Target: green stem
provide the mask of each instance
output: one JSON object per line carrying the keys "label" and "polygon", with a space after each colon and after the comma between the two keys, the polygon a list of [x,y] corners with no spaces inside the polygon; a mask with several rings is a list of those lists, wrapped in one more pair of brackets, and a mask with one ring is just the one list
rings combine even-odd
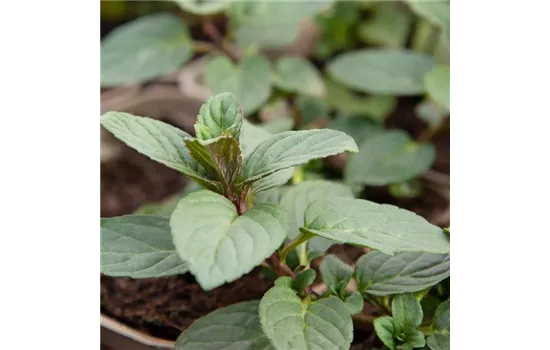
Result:
{"label": "green stem", "polygon": [[290,252],[291,252],[296,249],[299,245],[305,242],[311,238],[315,236],[314,235],[308,232],[301,232],[299,236],[298,236],[293,240],[288,243],[286,247],[284,247],[280,254],[280,261],[284,263],[286,262],[286,258]]}

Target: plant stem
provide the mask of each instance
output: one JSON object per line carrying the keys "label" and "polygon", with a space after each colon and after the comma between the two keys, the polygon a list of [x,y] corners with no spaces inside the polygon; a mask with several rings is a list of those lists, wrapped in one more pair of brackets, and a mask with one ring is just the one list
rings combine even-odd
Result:
{"label": "plant stem", "polygon": [[223,37],[212,21],[211,19],[204,19],[203,24],[203,29],[204,33],[210,37],[220,50],[226,54],[236,62],[240,60],[240,55],[238,51],[234,46],[230,44],[226,44]]}
{"label": "plant stem", "polygon": [[295,249],[301,244],[305,242],[314,236],[313,234],[305,232],[301,232],[296,238],[288,243],[286,247],[284,247],[280,254],[280,258],[283,263],[286,262],[286,258],[290,252],[291,252]]}

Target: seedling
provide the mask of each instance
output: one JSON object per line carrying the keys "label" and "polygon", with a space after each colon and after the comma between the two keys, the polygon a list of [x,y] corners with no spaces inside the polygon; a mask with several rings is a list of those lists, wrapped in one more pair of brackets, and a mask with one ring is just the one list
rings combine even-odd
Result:
{"label": "seedling", "polygon": [[[354,320],[374,320],[376,332],[389,349],[409,349],[422,347],[426,344],[433,349],[442,349],[449,338],[448,303],[440,305],[429,325],[423,324],[423,314],[419,302],[429,289],[449,276],[449,234],[410,211],[355,198],[347,185],[323,180],[305,181],[293,186],[284,186],[294,174],[293,168],[317,159],[345,152],[358,152],[354,138],[342,132],[329,129],[288,131],[272,135],[248,122],[235,96],[230,93],[220,93],[208,99],[200,109],[195,126],[195,137],[163,122],[120,112],[109,112],[101,116],[101,124],[116,137],[139,152],[195,180],[203,189],[191,193],[180,199],[170,216],[148,215],[131,215],[101,219],[101,272],[107,275],[146,278],[191,273],[203,290],[207,291],[238,279],[260,265],[268,266],[280,276],[261,300],[249,301],[222,308],[198,320],[180,335],[175,349],[349,349],[353,339]],[[317,273],[310,265],[312,259],[323,256],[328,248],[334,243],[345,243],[372,249],[351,267],[330,254],[323,259],[320,269],[326,288],[323,292],[313,288]],[[294,251],[298,257],[300,266],[293,270],[288,266],[287,257]],[[379,309],[377,314],[363,314],[364,300]],[[356,288],[350,289],[350,280],[355,280]]]}

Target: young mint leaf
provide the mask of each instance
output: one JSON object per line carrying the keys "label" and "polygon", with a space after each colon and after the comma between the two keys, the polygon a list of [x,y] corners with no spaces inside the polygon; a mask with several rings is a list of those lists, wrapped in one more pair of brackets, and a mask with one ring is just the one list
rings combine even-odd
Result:
{"label": "young mint leaf", "polygon": [[436,310],[432,322],[432,328],[439,331],[448,330],[450,329],[450,299],[440,304]]}
{"label": "young mint leaf", "polygon": [[436,65],[425,77],[425,84],[426,90],[429,96],[440,106],[447,112],[451,111],[450,110],[450,67],[445,65]]}
{"label": "young mint leaf", "polygon": [[345,288],[351,280],[354,271],[352,267],[342,261],[334,255],[325,256],[320,265],[320,270],[323,280],[329,289],[334,293],[338,295],[341,291],[337,288],[341,281],[344,288]]}
{"label": "young mint leaf", "polygon": [[219,183],[205,178],[204,170],[193,160],[184,144],[184,139],[190,137],[190,135],[181,130],[163,122],[149,118],[135,116],[131,114],[122,112],[107,112],[100,117],[101,124],[117,138],[125,143],[132,148],[154,160],[183,173],[195,180],[207,188],[214,190],[219,189]]}
{"label": "young mint leaf", "polygon": [[344,177],[347,184],[362,184],[374,186],[380,186],[405,181],[414,178],[429,169],[435,158],[435,147],[431,144],[416,144],[404,130],[392,130],[376,134],[361,143],[358,154],[351,155],[344,170]]}
{"label": "young mint leaf", "polygon": [[337,57],[328,63],[327,70],[331,77],[341,83],[353,89],[368,93],[399,96],[400,95],[421,95],[424,91],[424,77],[433,67],[435,62],[431,56],[409,50],[389,49],[377,49],[366,49],[345,53]]}
{"label": "young mint leaf", "polygon": [[389,349],[394,350],[396,349],[396,345],[394,339],[394,335],[399,331],[395,324],[393,318],[388,316],[383,316],[375,319],[373,323],[375,331],[377,335],[380,339]]}
{"label": "young mint leaf", "polygon": [[399,253],[392,256],[383,253],[379,251],[373,250],[359,258],[356,263],[355,271],[355,275],[358,285],[358,290],[370,294],[383,296],[408,292],[416,292],[432,286],[438,283],[450,275],[450,254],[434,254],[422,252],[409,252]]}
{"label": "young mint leaf", "polygon": [[373,45],[381,45],[394,48],[399,48],[405,45],[413,18],[410,12],[396,9],[396,4],[391,2],[379,2],[374,4],[373,13],[372,17],[362,23],[358,29],[358,35],[365,43]]}
{"label": "young mint leaf", "polygon": [[423,318],[423,313],[422,308],[420,304],[412,294],[407,293],[405,294],[399,294],[394,296],[392,302],[392,312],[394,321],[399,325],[405,330],[410,328],[414,329],[419,326],[422,322]]}
{"label": "young mint leaf", "polygon": [[198,139],[203,140],[207,140],[222,136],[228,135],[238,139],[240,134],[243,118],[243,113],[241,107],[233,94],[227,92],[218,94],[209,98],[200,108],[195,125],[195,131]]}
{"label": "young mint leaf", "polygon": [[380,123],[384,121],[387,116],[395,109],[397,102],[396,98],[394,96],[382,95],[375,95],[367,97],[359,97],[347,88],[331,79],[325,79],[325,85],[327,89],[327,94],[326,99],[328,104],[340,113],[350,115],[367,117]]}
{"label": "young mint leaf", "polygon": [[260,301],[259,312],[262,328],[277,350],[309,349],[348,350],[353,338],[353,323],[347,307],[339,298],[332,296],[312,302],[307,299],[302,300],[296,295],[296,291],[286,287],[277,286],[270,289]]}
{"label": "young mint leaf", "polygon": [[344,301],[349,310],[352,315],[359,313],[363,310],[364,302],[362,295],[359,292],[355,291],[348,296],[347,296],[345,300]]}
{"label": "young mint leaf", "polygon": [[144,278],[168,276],[187,272],[187,264],[177,256],[170,232],[169,221],[166,217],[147,215],[128,215],[119,217],[101,219],[100,243],[101,247],[101,273],[110,276],[124,276],[134,278]]}
{"label": "young mint leaf", "polygon": [[283,277],[279,277],[274,281],[274,285],[283,287],[292,288],[294,284],[294,280],[291,277],[287,276],[281,276]]}
{"label": "young mint leaf", "polygon": [[294,167],[284,169],[276,172],[272,174],[260,179],[253,183],[252,190],[257,193],[259,192],[268,190],[286,184],[292,177],[295,171]]}
{"label": "young mint leaf", "polygon": [[258,314],[258,309],[259,301],[246,301],[219,309],[209,314],[198,319],[177,338],[175,345],[175,350],[239,350],[243,349],[266,350],[275,350],[262,330]]}
{"label": "young mint leaf", "polygon": [[273,81],[276,86],[283,90],[291,92],[300,93],[307,96],[316,97],[323,97],[326,93],[326,89],[321,75],[315,66],[310,61],[298,56],[285,56],[278,59],[275,64],[275,73],[273,76]]}
{"label": "young mint leaf", "polygon": [[288,230],[288,219],[284,210],[275,205],[266,203],[258,205],[239,217],[235,206],[229,199],[210,191],[199,191],[190,194],[179,202],[170,219],[170,225],[177,253],[184,260],[188,262],[190,272],[195,276],[198,282],[204,290],[210,290],[228,282],[232,282],[250,271],[273,253],[281,244],[286,237]]}
{"label": "young mint leaf", "polygon": [[213,15],[217,13],[225,11],[232,2],[227,0],[223,1],[214,1],[182,0],[175,0],[174,2],[178,4],[182,10],[201,16]]}
{"label": "young mint leaf", "polygon": [[357,146],[351,137],[341,132],[328,129],[313,129],[315,130],[291,131],[285,132],[275,135],[258,145],[244,161],[243,172],[243,176],[246,182],[252,182],[269,175],[277,171],[290,167],[304,164],[311,160],[326,157],[347,151],[353,152],[357,152]]}
{"label": "young mint leaf", "polygon": [[186,138],[185,143],[192,157],[200,164],[204,167],[211,178],[217,178],[223,185],[225,194],[237,180],[240,175],[242,167],[242,158],[238,140],[231,136],[220,136],[215,138],[204,141],[198,139]]}
{"label": "young mint leaf", "polygon": [[450,348],[450,334],[435,334],[426,338],[426,343],[429,348],[433,350],[449,350]]}
{"label": "young mint leaf", "polygon": [[406,341],[406,343],[401,345],[401,349],[405,350],[409,349],[411,350],[417,348],[421,348],[425,347],[426,343],[425,335],[419,330],[414,328],[410,328],[405,331]]}
{"label": "young mint leaf", "polygon": [[304,226],[299,230],[303,232],[307,232],[340,242],[369,247],[379,250],[387,254],[409,251],[421,251],[435,253],[448,253],[450,248],[449,240],[444,233],[442,229],[429,223],[428,221],[414,213],[392,205],[380,204],[360,199],[344,198],[330,198],[313,202],[306,210],[304,217]]}
{"label": "young mint leaf", "polygon": [[205,67],[204,76],[204,81],[207,87],[214,93],[230,92],[235,95],[242,106],[245,115],[250,115],[265,103],[269,97],[271,92],[271,69],[269,61],[265,58],[261,56],[251,56],[247,57],[236,66],[233,63],[227,56],[218,56],[210,60]]}
{"label": "young mint leaf", "polygon": [[311,269],[307,269],[307,270],[302,271],[297,274],[293,284],[294,288],[295,289],[300,292],[301,292],[307,287],[311,285],[314,281],[316,277],[316,273],[315,270]]}
{"label": "young mint leaf", "polygon": [[141,17],[119,27],[115,29],[101,41],[101,86],[105,87],[136,83],[163,75],[176,70],[192,56],[193,49],[191,37],[185,24],[182,20],[173,14],[159,13]]}

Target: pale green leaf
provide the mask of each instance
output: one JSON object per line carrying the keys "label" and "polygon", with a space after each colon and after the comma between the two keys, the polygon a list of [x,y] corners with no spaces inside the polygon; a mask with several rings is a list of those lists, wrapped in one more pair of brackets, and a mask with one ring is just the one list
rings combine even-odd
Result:
{"label": "pale green leaf", "polygon": [[217,13],[225,11],[230,5],[231,1],[226,0],[222,1],[213,0],[209,1],[187,0],[175,0],[182,10],[198,15],[202,16],[213,15]]}
{"label": "pale green leaf", "polygon": [[207,87],[214,93],[218,93],[229,92],[235,95],[242,107],[245,115],[248,115],[254,112],[266,102],[270,95],[271,91],[271,69],[269,61],[265,58],[261,56],[251,56],[244,58],[237,66],[227,56],[216,56],[206,64],[204,74],[204,81]]}
{"label": "pale green leaf", "polygon": [[275,72],[273,77],[273,81],[276,86],[286,91],[300,93],[307,96],[316,97],[323,97],[326,93],[324,82],[317,68],[309,61],[301,57],[295,56],[285,56],[278,59],[275,64]]}
{"label": "pale green leaf", "polygon": [[373,323],[375,331],[377,335],[380,339],[389,349],[394,350],[396,349],[396,345],[394,339],[394,334],[398,331],[395,326],[393,318],[388,316],[383,316],[375,319]]}
{"label": "pale green leaf", "polygon": [[202,317],[197,320],[178,337],[175,344],[175,350],[275,350],[262,330],[258,314],[259,301],[246,301],[219,309]]}
{"label": "pale green leaf", "polygon": [[395,322],[399,325],[405,330],[410,328],[414,329],[419,326],[422,322],[423,318],[423,313],[422,308],[420,304],[412,294],[408,293],[406,294],[399,294],[394,296],[392,300],[392,315]]}
{"label": "pale green leaf", "polygon": [[422,252],[404,252],[393,255],[388,255],[378,251],[371,251],[357,260],[355,270],[355,275],[358,285],[358,290],[370,294],[383,296],[408,292],[417,292],[432,286],[438,283],[450,275],[450,258],[449,254],[434,254]]}
{"label": "pale green leaf", "polygon": [[181,130],[163,122],[149,118],[135,116],[128,113],[111,111],[106,113],[101,116],[101,125],[109,131],[117,138],[125,143],[132,148],[150,158],[182,173],[192,178],[206,187],[214,190],[218,188],[218,184],[205,178],[204,170],[193,160],[184,144],[184,139],[190,137],[190,135]]}
{"label": "pale green leaf", "polygon": [[326,99],[328,104],[339,112],[345,114],[356,116],[364,116],[379,122],[383,122],[385,119],[395,108],[397,101],[394,96],[382,95],[376,95],[365,97],[357,96],[351,91],[345,87],[331,79],[325,79],[325,85],[327,89],[327,94]]}
{"label": "pale green leaf", "polygon": [[153,78],[175,71],[192,56],[193,49],[191,37],[184,22],[173,14],[157,13],[138,18],[115,29],[102,40],[100,57],[101,63],[101,86],[113,86],[136,83]]}
{"label": "pale green leaf", "polygon": [[435,147],[431,144],[416,144],[404,130],[391,130],[386,132],[378,133],[366,139],[361,143],[358,154],[350,156],[344,171],[345,182],[351,185],[360,184],[375,186],[380,186],[398,182],[402,182],[413,178],[421,174],[430,168],[435,158]]}
{"label": "pale green leaf", "polygon": [[[329,112],[329,107],[327,103],[322,99],[315,99],[304,95],[300,95],[295,99],[295,104],[301,114],[300,125],[305,126],[317,120],[321,120],[327,117]],[[326,99],[330,98],[330,95],[327,95]]]}
{"label": "pale green leaf", "polygon": [[421,348],[425,347],[426,343],[426,341],[425,336],[423,332],[415,328],[410,328],[405,331],[406,341],[406,342],[402,347],[403,350],[406,350],[407,348],[411,350],[417,348]]}
{"label": "pale green leaf", "polygon": [[187,184],[184,190],[169,197],[159,202],[154,202],[145,204],[139,207],[133,214],[140,215],[156,215],[169,217],[173,211],[176,207],[179,200],[190,193],[205,189],[199,184],[191,179],[187,179]]}
{"label": "pale green leaf", "polygon": [[346,297],[345,301],[344,301],[349,310],[352,315],[362,312],[364,305],[364,301],[362,296],[359,292],[355,291]]}
{"label": "pale green leaf", "polygon": [[442,229],[429,223],[426,219],[410,211],[386,204],[379,204],[365,200],[339,197],[321,200],[313,202],[307,209],[304,215],[304,227],[300,231],[314,234],[343,243],[364,246],[379,250],[387,254],[409,251],[421,251],[435,253],[449,253],[449,240]]}
{"label": "pale green leaf", "polygon": [[227,282],[232,282],[250,271],[273,253],[282,244],[288,231],[288,220],[285,212],[278,206],[266,203],[259,205],[239,216],[235,206],[229,199],[210,191],[199,191],[190,194],[179,202],[170,219],[170,224],[174,241],[178,255],[188,263],[189,269],[204,290],[210,290]]}
{"label": "pale green leaf", "polygon": [[312,129],[314,130],[292,131],[284,132],[273,136],[256,147],[245,161],[243,167],[243,176],[246,182],[252,182],[280,170],[290,167],[304,164],[311,160],[326,157],[347,151],[353,152],[357,152],[357,146],[350,136],[338,131],[327,129]]}
{"label": "pale green leaf", "polygon": [[101,273],[110,276],[122,276],[134,278],[144,278],[168,276],[187,272],[187,264],[177,256],[170,231],[169,222],[167,217],[148,215],[129,215],[118,217],[101,219],[101,236],[100,240],[101,252]]}
{"label": "pale green leaf", "polygon": [[238,139],[241,131],[243,116],[242,109],[233,93],[224,92],[211,97],[201,106],[195,125],[196,134],[198,139],[205,140],[212,139],[220,136],[229,135]]}
{"label": "pale green leaf", "polygon": [[387,49],[364,49],[345,53],[328,62],[327,71],[332,78],[349,87],[366,93],[390,95],[418,95],[424,93],[424,76],[434,67],[434,60],[431,56],[407,50]]}
{"label": "pale green leaf", "polygon": [[338,294],[337,286],[342,282],[345,287],[350,282],[354,272],[353,268],[349,265],[342,261],[334,255],[326,255],[323,259],[320,265],[320,271],[324,282],[331,291]]}
{"label": "pale green leaf", "polygon": [[276,286],[280,286],[288,288],[292,288],[294,281],[291,277],[287,276],[281,276],[283,277],[279,277],[274,281],[274,285]]}
{"label": "pale green leaf", "polygon": [[264,296],[260,302],[259,311],[260,319],[264,332],[278,350],[316,349],[331,350],[348,350],[353,338],[353,323],[347,307],[339,298],[332,296],[312,302],[303,301],[297,296],[295,291],[287,287],[277,286],[270,289]]}
{"label": "pale green leaf", "polygon": [[273,135],[270,132],[261,126],[250,123],[248,120],[244,119],[240,136],[239,140],[243,158],[247,158],[250,154],[259,144],[268,139]]}
{"label": "pale green leaf", "polygon": [[276,172],[272,174],[260,179],[253,183],[252,189],[256,192],[264,191],[269,189],[283,185],[287,183],[292,177],[295,171],[294,167],[284,169]]}
{"label": "pale green leaf", "polygon": [[433,350],[449,350],[450,348],[450,334],[435,334],[426,338],[426,343],[429,348]]}
{"label": "pale green leaf", "polygon": [[437,65],[426,75],[425,80],[425,84],[426,90],[429,96],[440,106],[446,111],[450,111],[450,67],[443,65]]}
{"label": "pale green leaf", "polygon": [[409,12],[398,9],[395,2],[379,2],[374,5],[372,17],[360,24],[358,30],[358,34],[361,39],[368,44],[379,45],[395,48],[403,47],[406,43],[410,27],[412,23],[413,17]]}
{"label": "pale green leaf", "polygon": [[223,185],[224,190],[229,189],[237,180],[240,175],[242,167],[242,158],[238,140],[231,136],[220,136],[215,138],[204,141],[199,139],[186,138],[185,143],[192,157],[200,164],[204,167],[211,178],[217,178]]}
{"label": "pale green leaf", "polygon": [[432,322],[432,328],[439,331],[446,330],[450,329],[450,300],[446,300],[438,306],[434,315]]}

